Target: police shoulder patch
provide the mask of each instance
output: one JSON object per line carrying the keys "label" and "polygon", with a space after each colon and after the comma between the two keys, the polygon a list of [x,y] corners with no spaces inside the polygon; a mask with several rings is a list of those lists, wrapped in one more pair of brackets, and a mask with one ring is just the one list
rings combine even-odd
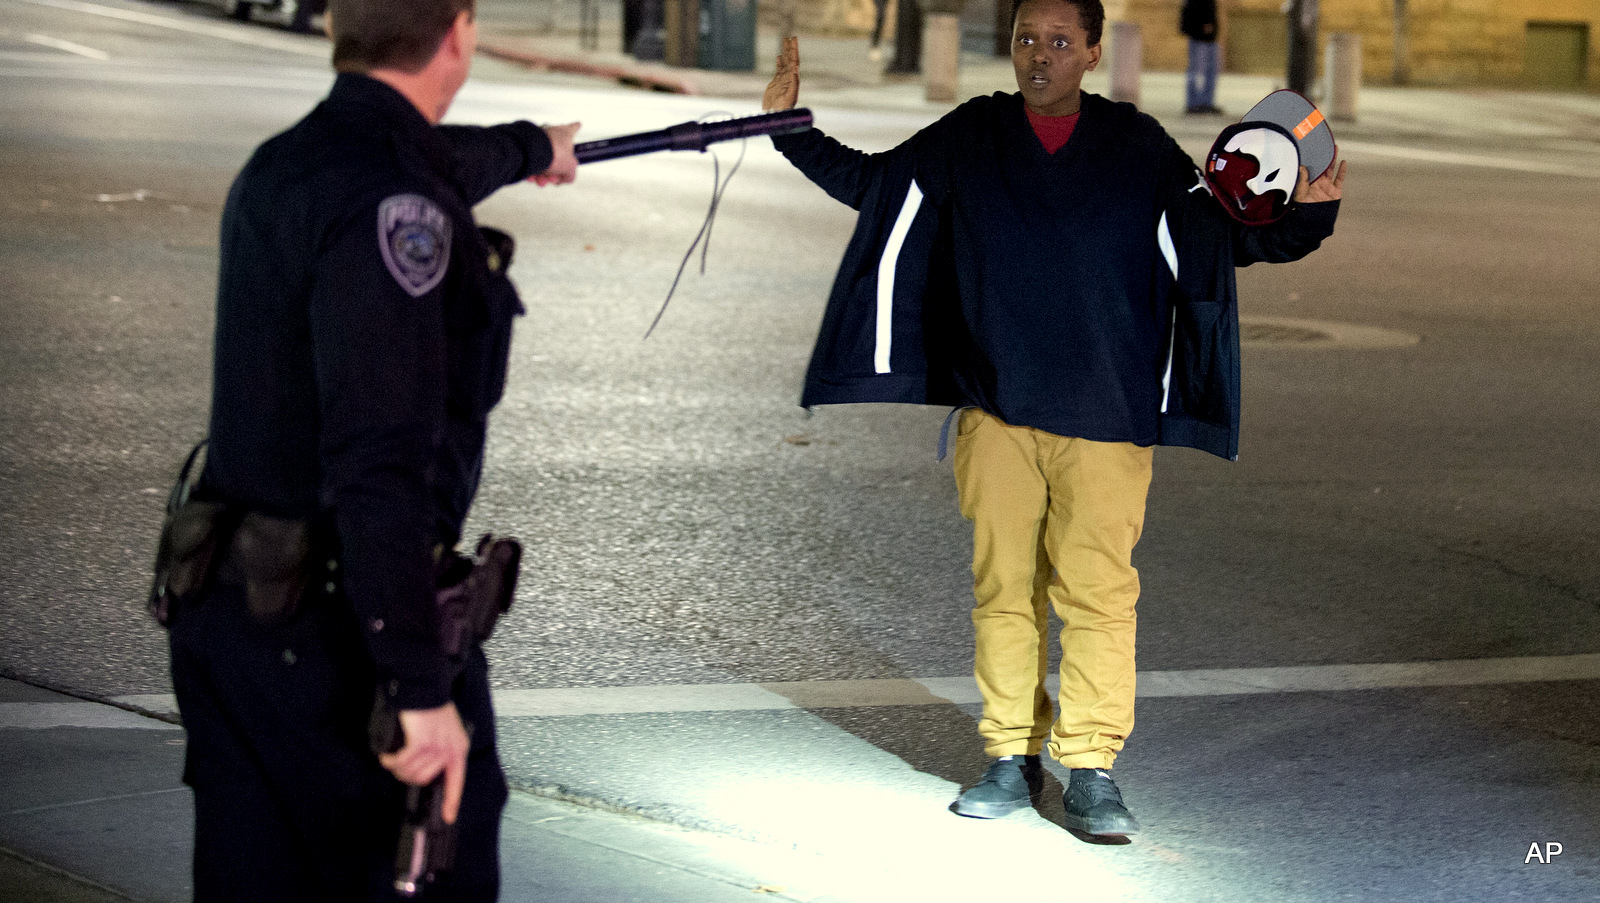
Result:
{"label": "police shoulder patch", "polygon": [[384,264],[398,284],[413,298],[421,297],[439,284],[446,274],[450,255],[452,228],[450,217],[435,203],[422,195],[406,193],[389,196],[378,205],[377,235]]}

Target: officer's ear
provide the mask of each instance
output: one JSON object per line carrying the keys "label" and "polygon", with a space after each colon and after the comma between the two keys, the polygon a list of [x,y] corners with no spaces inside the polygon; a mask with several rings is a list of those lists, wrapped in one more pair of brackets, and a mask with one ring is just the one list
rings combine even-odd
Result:
{"label": "officer's ear", "polygon": [[470,61],[475,53],[477,46],[477,26],[474,14],[469,9],[458,12],[443,45],[461,60]]}

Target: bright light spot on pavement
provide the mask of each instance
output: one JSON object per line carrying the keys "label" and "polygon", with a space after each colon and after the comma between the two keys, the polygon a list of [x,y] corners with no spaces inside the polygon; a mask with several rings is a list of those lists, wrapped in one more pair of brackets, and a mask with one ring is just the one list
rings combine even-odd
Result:
{"label": "bright light spot on pavement", "polygon": [[1084,843],[1030,809],[996,820],[965,819],[948,809],[959,789],[953,783],[908,769],[901,761],[842,731],[834,742],[855,746],[853,759],[869,751],[884,762],[863,763],[834,779],[799,776],[779,779],[734,778],[705,790],[702,812],[711,818],[767,833],[766,841],[796,850],[789,867],[804,870],[792,880],[796,887],[825,890],[830,899],[861,901],[942,901],[995,899],[1000,890],[1021,891],[1024,886],[1042,898],[1066,876],[1071,876],[1071,899],[1110,901],[1140,897],[1134,883],[1104,863],[1122,848]]}

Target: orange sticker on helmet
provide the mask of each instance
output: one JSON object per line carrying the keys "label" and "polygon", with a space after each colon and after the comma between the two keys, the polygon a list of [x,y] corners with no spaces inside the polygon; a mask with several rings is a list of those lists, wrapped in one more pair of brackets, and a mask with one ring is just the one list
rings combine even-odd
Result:
{"label": "orange sticker on helmet", "polygon": [[1310,114],[1293,129],[1293,133],[1297,139],[1303,139],[1324,122],[1324,117],[1320,110],[1313,108]]}

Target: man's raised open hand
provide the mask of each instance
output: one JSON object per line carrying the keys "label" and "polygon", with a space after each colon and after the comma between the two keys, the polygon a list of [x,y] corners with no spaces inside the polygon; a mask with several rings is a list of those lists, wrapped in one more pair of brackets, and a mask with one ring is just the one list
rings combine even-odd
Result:
{"label": "man's raised open hand", "polygon": [[776,73],[765,90],[762,102],[764,111],[778,111],[792,109],[797,105],[799,86],[799,68],[800,62],[797,36],[792,36],[786,39],[782,51],[777,58]]}

